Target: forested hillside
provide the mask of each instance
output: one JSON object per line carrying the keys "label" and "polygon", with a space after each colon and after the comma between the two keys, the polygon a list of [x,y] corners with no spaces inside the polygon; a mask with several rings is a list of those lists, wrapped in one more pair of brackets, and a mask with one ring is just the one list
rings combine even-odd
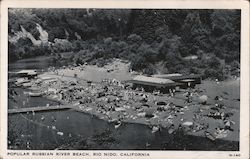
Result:
{"label": "forested hillside", "polygon": [[59,53],[68,52],[72,52],[72,55],[67,60],[68,63],[82,64],[86,62],[102,66],[108,62],[113,58],[119,58],[131,61],[132,70],[140,71],[147,74],[159,73],[171,73],[178,72],[186,74],[193,73],[198,73],[202,74],[206,77],[224,79],[232,75],[239,75],[240,61],[240,10],[156,10],[140,10],[114,9],[110,10],[92,9],[9,9],[9,62],[40,55],[55,55],[54,60],[58,62],[63,61],[62,57]]}

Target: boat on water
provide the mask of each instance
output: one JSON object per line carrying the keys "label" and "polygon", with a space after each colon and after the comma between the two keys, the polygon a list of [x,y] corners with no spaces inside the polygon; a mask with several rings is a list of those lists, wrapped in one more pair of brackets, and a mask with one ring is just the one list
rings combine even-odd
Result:
{"label": "boat on water", "polygon": [[23,93],[31,97],[39,97],[43,95],[43,93],[41,92],[25,92]]}
{"label": "boat on water", "polygon": [[42,96],[43,93],[39,92],[29,92],[29,96],[32,97],[37,97]]}
{"label": "boat on water", "polygon": [[31,81],[29,79],[25,78],[18,78],[15,83],[17,86],[21,86],[26,83],[29,83]]}
{"label": "boat on water", "polygon": [[206,138],[207,138],[212,141],[215,141],[216,138],[210,133],[206,131],[204,133]]}
{"label": "boat on water", "polygon": [[27,83],[23,83],[22,86],[23,87],[25,88],[33,86],[32,85],[32,83],[28,82]]}
{"label": "boat on water", "polygon": [[117,129],[121,126],[122,122],[118,121],[120,122],[117,122],[115,125],[115,129]]}

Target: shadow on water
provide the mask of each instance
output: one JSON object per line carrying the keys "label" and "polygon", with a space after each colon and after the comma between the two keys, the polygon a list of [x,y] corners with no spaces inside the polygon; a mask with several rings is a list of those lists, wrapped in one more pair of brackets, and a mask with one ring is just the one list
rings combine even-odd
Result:
{"label": "shadow on water", "polygon": [[33,69],[42,70],[42,69],[46,70],[49,66],[53,66],[57,64],[53,63],[52,62],[52,56],[38,56],[38,57],[26,59],[17,61],[13,63],[9,63],[8,65],[8,69],[12,71],[16,70],[27,69]]}
{"label": "shadow on water", "polygon": [[[166,129],[155,133],[151,133],[151,129],[144,125],[128,123],[124,123],[117,129],[114,128],[114,124],[106,122],[88,114],[72,111],[74,110],[68,110],[66,111],[58,111],[38,113],[34,115],[30,114],[23,114],[9,115],[9,134],[8,138],[12,144],[9,144],[9,148],[14,149],[43,149],[47,150],[54,149],[77,150],[91,150],[96,149],[100,150],[104,149],[115,150],[143,150],[147,149],[152,150],[202,150],[233,151],[237,151],[239,146],[239,142],[232,142],[220,140],[217,140],[213,142],[203,137],[199,137],[186,135],[181,132],[178,132],[174,134],[168,134]],[[57,132],[63,132],[63,135],[58,135]],[[42,115],[46,119],[41,120]],[[27,148],[27,142],[29,142],[29,148]],[[55,129],[50,129],[53,125]],[[17,144],[16,148],[13,144]]]}

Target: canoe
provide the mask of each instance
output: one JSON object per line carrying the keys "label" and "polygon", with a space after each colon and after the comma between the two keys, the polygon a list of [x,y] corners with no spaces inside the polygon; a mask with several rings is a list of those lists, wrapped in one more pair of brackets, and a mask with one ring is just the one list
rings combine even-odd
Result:
{"label": "canoe", "polygon": [[27,94],[31,97],[37,97],[42,96],[42,93],[38,92],[30,92]]}

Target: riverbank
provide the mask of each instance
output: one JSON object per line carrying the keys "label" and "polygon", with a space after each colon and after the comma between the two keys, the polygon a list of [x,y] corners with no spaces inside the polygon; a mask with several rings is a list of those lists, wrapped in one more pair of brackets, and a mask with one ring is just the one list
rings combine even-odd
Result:
{"label": "riverbank", "polygon": [[[50,112],[9,115],[9,135],[8,139],[14,135],[13,139],[10,144],[10,149],[65,149],[69,150],[70,149],[74,150],[79,149],[121,149],[133,149],[168,150],[205,150],[230,151],[238,150],[239,146],[239,142],[228,141],[219,139],[212,141],[205,138],[187,134],[181,131],[176,131],[170,134],[167,129],[163,128],[159,131],[152,133],[152,129],[144,124],[137,124],[124,122],[116,129],[116,123],[112,122],[105,122],[105,120],[100,120],[97,116],[93,116],[88,112],[84,113],[73,110],[68,111],[54,111]],[[34,99],[39,97],[30,97]],[[12,146],[17,143],[17,146]]]}
{"label": "riverbank", "polygon": [[[101,150],[175,150],[220,151],[233,151],[238,150],[239,143],[230,141],[220,140],[219,139],[214,142],[212,142],[203,137],[199,137],[185,134],[181,132],[177,132],[173,134],[168,133],[167,128],[153,134],[148,126],[142,124],[124,123],[117,129],[114,128],[114,123],[109,123],[87,114],[70,110],[66,110],[64,111],[57,111],[37,113],[35,115],[29,114],[19,114],[8,116],[9,128],[10,132],[8,138],[10,142],[8,148],[16,150],[55,150],[53,149],[62,150],[92,150],[96,149]],[[57,132],[63,132],[63,135],[58,135]]]}
{"label": "riverbank", "polygon": [[[75,106],[75,110],[93,115],[101,119],[115,124],[116,130],[124,123],[135,123],[147,125],[151,128],[151,132],[155,133],[163,129],[167,129],[170,135],[181,129],[187,134],[196,136],[207,137],[211,141],[219,139],[231,141],[239,141],[239,79],[232,81],[223,82],[205,81],[202,84],[191,90],[194,93],[192,103],[186,103],[186,90],[181,90],[173,97],[168,94],[155,94],[131,89],[123,80],[127,80],[133,76],[128,70],[129,64],[117,60],[111,64],[103,68],[89,65],[85,65],[73,67],[64,67],[57,69],[51,68],[46,72],[38,76],[39,77],[30,81],[31,85],[30,90],[38,90],[42,93],[44,97],[67,104],[71,104]],[[208,95],[208,102],[204,105],[199,102],[199,97],[203,95]],[[146,102],[144,96],[148,96]],[[216,100],[216,96],[221,98]],[[212,137],[207,136],[208,133]]]}

